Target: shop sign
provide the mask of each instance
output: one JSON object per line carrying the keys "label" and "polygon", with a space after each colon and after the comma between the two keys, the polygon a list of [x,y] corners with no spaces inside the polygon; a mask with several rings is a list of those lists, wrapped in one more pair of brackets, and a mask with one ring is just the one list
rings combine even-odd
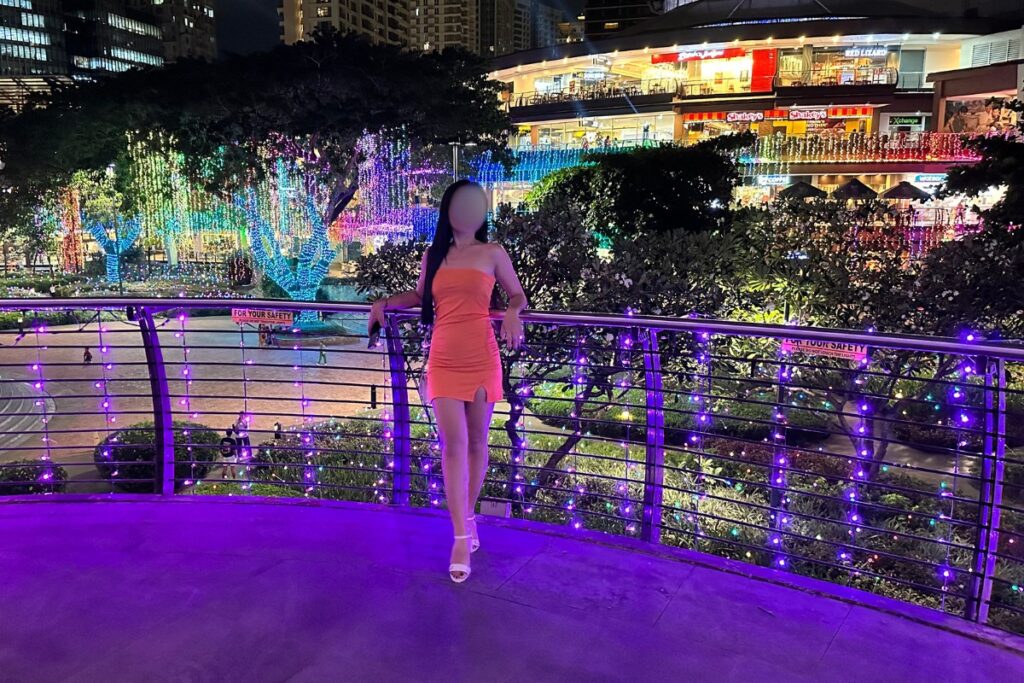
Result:
{"label": "shop sign", "polygon": [[268,310],[260,309],[237,309],[233,308],[231,312],[232,321],[238,324],[263,324],[289,326],[293,324],[293,313],[289,311]]}
{"label": "shop sign", "polygon": [[793,121],[813,121],[824,120],[828,118],[828,109],[789,109],[789,119]]}
{"label": "shop sign", "polygon": [[911,116],[889,115],[889,124],[892,126],[914,126],[922,124],[922,116]]}
{"label": "shop sign", "polygon": [[728,112],[726,115],[726,122],[757,122],[765,120],[765,116],[763,111],[742,111],[740,112]]}
{"label": "shop sign", "polygon": [[920,184],[937,184],[946,182],[947,176],[943,173],[926,173],[924,174],[919,174],[914,177],[914,182]]}
{"label": "shop sign", "polygon": [[875,47],[855,47],[847,48],[844,52],[844,56],[848,58],[866,58],[885,57],[889,53],[889,49],[885,47],[877,46]]}
{"label": "shop sign", "polygon": [[791,340],[787,339],[782,341],[782,350],[786,353],[798,352],[816,356],[830,357],[863,362],[868,356],[868,346],[844,342],[839,342],[804,340]]}
{"label": "shop sign", "polygon": [[772,174],[756,176],[756,184],[759,186],[769,186],[790,185],[790,176],[788,175]]}
{"label": "shop sign", "polygon": [[651,60],[653,64],[698,61],[713,59],[720,59],[744,56],[746,54],[746,50],[742,48],[699,48],[695,49],[686,49],[670,53],[664,53],[652,55]]}

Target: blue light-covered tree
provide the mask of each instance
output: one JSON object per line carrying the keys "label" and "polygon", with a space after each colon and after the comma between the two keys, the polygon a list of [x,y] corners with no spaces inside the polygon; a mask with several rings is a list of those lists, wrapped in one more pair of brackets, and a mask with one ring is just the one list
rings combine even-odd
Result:
{"label": "blue light-covered tree", "polygon": [[[355,165],[354,158],[326,203],[326,210],[320,209],[321,197],[318,183],[303,175],[294,176],[283,161],[276,162],[276,175],[265,193],[250,187],[234,196],[235,207],[244,212],[249,228],[251,250],[258,268],[294,301],[313,301],[338,251],[338,247],[330,243],[329,228],[352,199],[358,184],[346,185],[345,180]],[[316,313],[304,311],[295,322],[300,326],[316,323]]]}
{"label": "blue light-covered tree", "polygon": [[83,214],[83,224],[103,251],[105,259],[106,275],[108,282],[118,284],[122,283],[121,262],[122,255],[128,251],[138,238],[142,228],[142,222],[138,216],[126,219],[116,218],[108,222],[99,221],[88,222]]}

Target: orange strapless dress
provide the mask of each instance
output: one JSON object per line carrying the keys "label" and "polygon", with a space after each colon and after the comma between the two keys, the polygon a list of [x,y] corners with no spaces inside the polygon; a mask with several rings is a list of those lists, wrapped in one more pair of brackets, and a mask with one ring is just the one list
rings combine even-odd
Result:
{"label": "orange strapless dress", "polygon": [[435,317],[426,367],[426,390],[428,403],[440,396],[472,402],[479,388],[484,386],[487,402],[497,402],[503,399],[502,372],[498,345],[489,316],[489,307],[495,280],[493,276],[473,268],[440,267],[435,274],[432,286],[435,309]]}

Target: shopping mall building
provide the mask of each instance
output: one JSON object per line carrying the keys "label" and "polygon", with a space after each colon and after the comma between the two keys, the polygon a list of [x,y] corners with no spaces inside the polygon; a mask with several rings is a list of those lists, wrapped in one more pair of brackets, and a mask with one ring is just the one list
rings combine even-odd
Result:
{"label": "shopping mall building", "polygon": [[1014,125],[1013,115],[990,100],[1017,97],[1024,86],[1023,48],[1024,3],[1016,10],[983,13],[963,9],[960,2],[905,0],[909,3],[868,0],[696,0],[599,42],[582,42],[511,54],[495,60],[493,77],[508,84],[503,99],[517,128],[512,142],[521,162],[512,180],[500,184],[501,194],[509,200],[551,169],[577,162],[583,151],[669,142],[688,144],[726,134],[752,130],[758,140],[742,158],[745,178],[741,198],[752,202],[770,197],[779,187],[803,179],[827,191],[855,177],[880,192],[905,179],[927,189],[940,183],[948,166],[971,159],[962,146],[962,134],[995,134]]}

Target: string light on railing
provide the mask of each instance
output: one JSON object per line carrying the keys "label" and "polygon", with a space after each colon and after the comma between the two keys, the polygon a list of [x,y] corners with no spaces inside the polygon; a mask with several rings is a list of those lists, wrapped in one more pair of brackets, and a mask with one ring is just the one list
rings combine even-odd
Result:
{"label": "string light on railing", "polygon": [[585,523],[579,508],[579,502],[587,491],[576,475],[578,471],[578,448],[582,435],[582,423],[584,418],[582,408],[588,381],[588,360],[585,342],[586,336],[579,327],[575,331],[574,358],[572,365],[572,383],[574,391],[573,408],[570,412],[571,422],[574,426],[574,432],[572,436],[570,453],[573,464],[566,468],[566,489],[571,491],[565,505],[569,525],[574,529],[581,529]]}
{"label": "string light on railing", "polygon": [[52,464],[51,441],[49,431],[50,414],[48,404],[48,397],[42,359],[42,351],[49,348],[41,344],[41,336],[47,333],[46,326],[37,320],[33,324],[36,358],[31,368],[35,375],[33,387],[39,393],[34,404],[39,408],[42,433],[43,451],[41,457],[42,463],[38,471],[37,480],[41,485],[43,492],[48,494],[53,492],[54,474]]}
{"label": "string light on railing", "polygon": [[[181,342],[182,362],[180,373],[182,384],[182,394],[178,402],[179,406],[187,416],[189,422],[194,422],[200,416],[192,410],[191,387],[193,381],[191,368],[188,357],[190,350],[187,344],[186,335],[186,323],[187,317],[184,312],[179,312],[176,317],[178,324],[178,329],[173,336]],[[182,432],[186,440],[186,449],[190,466],[190,477],[184,481],[184,485],[189,486],[196,482],[196,463],[191,431],[190,427],[185,427]]]}
{"label": "string light on railing", "polygon": [[[98,347],[100,355],[100,378],[93,386],[101,391],[101,401],[100,408],[104,416],[104,429],[106,436],[100,447],[100,454],[105,462],[111,463],[113,459],[111,426],[117,421],[112,405],[112,398],[109,391],[110,378],[107,372],[112,371],[113,365],[110,359],[110,349],[104,336],[108,331],[103,321],[103,309],[97,309],[98,337]],[[119,469],[115,466],[109,470],[112,488]]]}
{"label": "string light on railing", "polygon": [[[514,366],[514,375],[520,379],[509,399],[511,417],[514,421],[514,441],[511,445],[510,452],[511,464],[510,479],[512,491],[507,493],[512,499],[517,501],[524,517],[532,512],[532,507],[526,503],[526,491],[524,471],[525,467],[526,455],[529,451],[529,445],[528,436],[525,430],[525,422],[526,402],[532,394],[532,389],[527,376],[527,365],[524,357],[527,352],[522,349]],[[505,484],[506,491],[509,484]]]}
{"label": "string light on railing", "polygon": [[630,495],[630,485],[636,474],[634,470],[639,469],[639,480],[642,484],[644,477],[643,467],[636,468],[637,463],[632,460],[630,448],[633,416],[631,402],[632,353],[634,345],[633,330],[628,328],[621,331],[617,336],[617,353],[618,361],[615,365],[620,368],[619,379],[615,383],[628,403],[619,414],[624,423],[625,435],[620,444],[623,450],[623,461],[625,465],[625,477],[617,486],[617,493],[620,499],[618,512],[623,521],[626,534],[635,534],[638,530],[636,519],[637,505]]}
{"label": "string light on railing", "polygon": [[778,362],[777,381],[777,398],[772,410],[772,454],[773,464],[770,472],[771,504],[771,531],[768,536],[769,546],[774,554],[772,562],[773,566],[784,569],[789,568],[789,560],[784,551],[784,532],[790,521],[788,510],[788,489],[787,472],[792,466],[787,445],[787,395],[790,391],[789,385],[793,371],[788,361],[789,351],[785,345],[780,345],[777,357]]}
{"label": "string light on railing", "polygon": [[695,367],[693,377],[693,389],[690,399],[694,416],[694,426],[688,438],[689,451],[694,458],[694,490],[691,494],[691,512],[695,547],[699,548],[699,541],[704,536],[700,516],[700,504],[706,498],[705,447],[705,436],[712,425],[710,400],[712,364],[710,352],[710,334],[706,332],[695,332],[694,337],[695,350],[694,355]]}
{"label": "string light on railing", "polygon": [[[304,495],[308,498],[316,489],[318,482],[318,469],[316,461],[316,436],[314,432],[313,418],[306,413],[311,403],[305,394],[304,379],[304,365],[303,350],[297,340],[291,349],[298,354],[298,361],[292,368],[299,374],[293,384],[299,391],[301,420],[302,421],[301,440],[304,460],[303,479]],[[292,328],[292,334],[299,334],[299,328]],[[389,436],[391,430],[387,429]]]}
{"label": "string light on railing", "polygon": [[[241,487],[243,491],[248,491],[250,486],[249,477],[249,464],[251,457],[251,435],[249,431],[252,420],[249,410],[249,403],[248,388],[249,378],[248,367],[254,363],[253,359],[247,357],[244,326],[239,324],[242,380],[243,396],[243,408],[238,418],[235,437],[237,441],[236,456],[231,461],[240,458],[244,475]],[[237,471],[234,476],[237,480]],[[233,464],[230,469],[235,469]]]}

